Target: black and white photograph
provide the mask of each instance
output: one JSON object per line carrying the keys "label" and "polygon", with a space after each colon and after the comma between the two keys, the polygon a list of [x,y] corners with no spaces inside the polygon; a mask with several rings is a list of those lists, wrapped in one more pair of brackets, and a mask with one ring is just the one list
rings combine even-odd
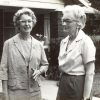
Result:
{"label": "black and white photograph", "polygon": [[0,100],[100,100],[100,34],[100,0],[0,0]]}

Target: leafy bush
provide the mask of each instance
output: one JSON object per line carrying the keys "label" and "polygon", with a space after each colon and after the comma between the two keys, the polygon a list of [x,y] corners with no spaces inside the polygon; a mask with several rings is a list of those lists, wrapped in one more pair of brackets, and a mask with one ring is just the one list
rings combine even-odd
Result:
{"label": "leafy bush", "polygon": [[61,39],[59,38],[52,38],[50,42],[50,46],[49,59],[49,68],[47,74],[49,79],[58,80],[59,78],[60,73],[58,67],[58,57],[59,53],[60,43]]}

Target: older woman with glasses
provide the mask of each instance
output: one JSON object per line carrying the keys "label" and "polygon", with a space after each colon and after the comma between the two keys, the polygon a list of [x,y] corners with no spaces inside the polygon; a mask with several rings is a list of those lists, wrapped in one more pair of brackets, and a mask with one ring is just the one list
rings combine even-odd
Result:
{"label": "older woman with glasses", "polygon": [[17,30],[17,34],[11,38],[5,41],[3,49],[3,51],[0,68],[0,79],[3,84],[3,91],[5,95],[6,100],[41,100],[41,93],[40,89],[39,80],[40,75],[46,71],[47,71],[48,67],[48,63],[44,50],[43,45],[37,40],[30,35],[31,32],[37,21],[36,22],[36,17],[34,13],[31,9],[27,8],[22,8],[16,12],[13,18],[13,21],[15,26]]}
{"label": "older woman with glasses", "polygon": [[62,74],[61,73],[61,78],[59,83],[59,87],[57,96],[57,100],[90,100],[91,96],[91,93],[93,81],[95,66],[95,56],[96,50],[94,45],[93,42],[89,36],[85,34],[82,30],[85,26],[86,19],[86,15],[84,11],[81,6],[75,5],[69,5],[64,8],[62,12],[63,12],[62,22],[63,24],[63,29],[66,36],[66,38],[61,41],[60,47],[59,58],[58,56],[59,64],[59,70],[60,70]]}

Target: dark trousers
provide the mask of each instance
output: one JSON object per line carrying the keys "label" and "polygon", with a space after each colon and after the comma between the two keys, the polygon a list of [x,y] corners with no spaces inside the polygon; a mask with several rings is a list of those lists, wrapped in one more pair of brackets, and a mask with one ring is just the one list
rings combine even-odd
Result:
{"label": "dark trousers", "polygon": [[63,73],[65,74],[62,74],[59,84],[59,87],[58,91],[57,98],[56,100],[82,100],[83,95],[84,85],[85,76],[83,75],[70,75]]}

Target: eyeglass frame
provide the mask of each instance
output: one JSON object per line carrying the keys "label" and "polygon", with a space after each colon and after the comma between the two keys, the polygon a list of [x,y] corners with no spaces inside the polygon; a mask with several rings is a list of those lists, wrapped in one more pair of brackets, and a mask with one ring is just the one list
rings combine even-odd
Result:
{"label": "eyeglass frame", "polygon": [[62,23],[63,22],[67,23],[78,22],[77,20],[73,20],[67,19],[62,19]]}
{"label": "eyeglass frame", "polygon": [[31,23],[34,21],[32,20],[20,20],[18,21],[25,24],[26,22]]}

